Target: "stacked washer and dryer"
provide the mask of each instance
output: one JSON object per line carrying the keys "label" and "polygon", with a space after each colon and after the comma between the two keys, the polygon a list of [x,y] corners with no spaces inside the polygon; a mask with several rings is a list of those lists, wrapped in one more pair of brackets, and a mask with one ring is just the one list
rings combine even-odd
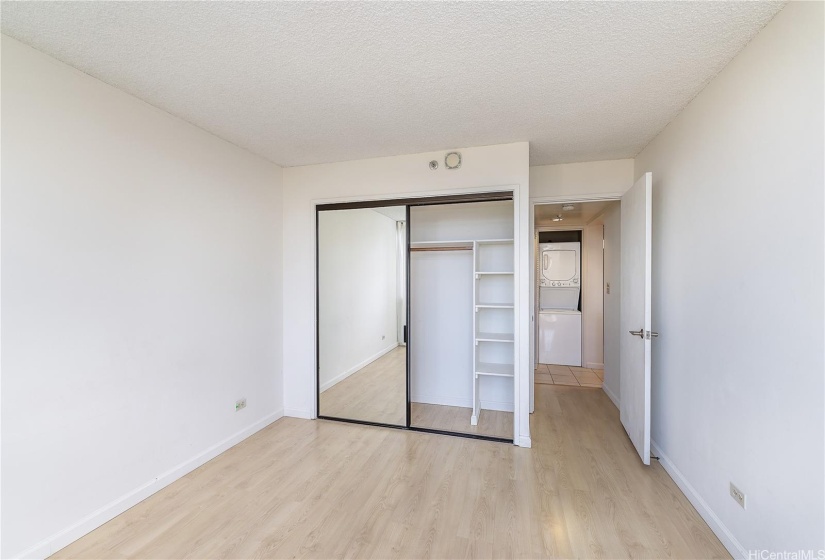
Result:
{"label": "stacked washer and dryer", "polygon": [[539,362],[545,364],[582,366],[582,317],[579,308],[581,286],[580,255],[582,245],[578,242],[562,242],[560,243],[544,243],[539,246],[540,291],[539,328]]}

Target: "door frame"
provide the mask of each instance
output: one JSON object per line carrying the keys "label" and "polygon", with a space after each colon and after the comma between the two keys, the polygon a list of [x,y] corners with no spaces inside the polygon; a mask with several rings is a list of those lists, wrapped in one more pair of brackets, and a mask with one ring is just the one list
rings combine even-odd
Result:
{"label": "door frame", "polygon": [[[539,205],[564,203],[579,204],[590,202],[598,202],[621,201],[622,192],[612,192],[598,195],[573,195],[551,196],[530,198],[529,205],[529,227],[532,238],[529,257],[530,267],[530,292],[529,296],[530,308],[530,328],[531,334],[530,338],[529,367],[529,414],[533,413],[535,409],[535,388],[536,344],[538,305],[537,291],[536,262],[538,250],[538,240],[537,229],[535,225],[535,207]],[[561,229],[574,230],[578,228],[562,227]]]}
{"label": "door frame", "polygon": [[[520,441],[518,414],[520,398],[519,354],[520,350],[518,343],[514,345],[514,406],[513,421],[514,435],[513,439],[470,433],[457,432],[412,426],[411,413],[411,353],[412,339],[410,326],[411,304],[410,246],[411,242],[410,211],[411,207],[512,200],[514,209],[514,287],[514,301],[519,302],[518,267],[518,246],[519,210],[518,185],[475,189],[451,193],[436,193],[425,196],[400,196],[396,198],[352,198],[346,201],[313,201],[315,221],[315,334],[314,419],[320,419],[420,432],[508,443],[524,446]],[[405,206],[406,221],[406,320],[406,418],[404,426],[357,419],[321,415],[320,406],[320,247],[319,233],[320,213],[326,211],[378,208],[386,206]],[[516,334],[518,332],[518,321],[514,317]],[[517,317],[518,303],[513,308]]]}

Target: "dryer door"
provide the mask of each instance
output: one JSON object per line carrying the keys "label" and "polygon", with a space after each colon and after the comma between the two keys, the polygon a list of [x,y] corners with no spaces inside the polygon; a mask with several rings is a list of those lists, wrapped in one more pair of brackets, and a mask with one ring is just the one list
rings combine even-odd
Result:
{"label": "dryer door", "polygon": [[542,259],[541,263],[542,271],[542,286],[552,286],[553,282],[570,281],[577,276],[578,261],[576,251],[571,249],[549,249],[542,252]]}

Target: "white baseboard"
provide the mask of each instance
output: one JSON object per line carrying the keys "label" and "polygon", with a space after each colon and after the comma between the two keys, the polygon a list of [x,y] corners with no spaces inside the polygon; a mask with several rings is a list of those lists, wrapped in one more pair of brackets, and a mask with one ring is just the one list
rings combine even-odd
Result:
{"label": "white baseboard", "polygon": [[383,349],[374,355],[359,363],[321,385],[320,390],[322,393],[378,359],[385,355],[399,346],[397,342]]}
{"label": "white baseboard", "polygon": [[620,409],[620,402],[619,397],[612,392],[605,383],[602,383],[602,389],[607,395],[616,407]]}
{"label": "white baseboard", "polygon": [[284,416],[288,417],[306,419],[314,419],[311,411],[303,409],[286,408],[284,411]]}
{"label": "white baseboard", "polygon": [[[414,403],[430,404],[468,408],[472,409],[473,406],[472,397],[463,398],[461,397],[453,397],[413,394],[410,400]],[[501,401],[493,401],[481,399],[480,402],[482,410],[491,410],[509,412],[513,412],[514,408],[513,402]]]}
{"label": "white baseboard", "polygon": [[654,454],[659,457],[659,461],[662,466],[719,539],[731,555],[735,558],[745,559],[749,557],[747,551],[735,537],[675,465],[656,443],[651,440],[651,449]]}
{"label": "white baseboard", "polygon": [[604,368],[604,363],[587,362],[585,367],[591,369],[598,369],[603,370]]}
{"label": "white baseboard", "polygon": [[531,448],[531,438],[528,436],[520,436],[518,442],[518,446],[524,448]]}
{"label": "white baseboard", "polygon": [[102,525],[155,493],[159,491],[270,424],[283,417],[283,411],[276,411],[205,450],[197,455],[157,476],[151,480],[93,512],[80,520],[12,557],[16,558],[44,559]]}

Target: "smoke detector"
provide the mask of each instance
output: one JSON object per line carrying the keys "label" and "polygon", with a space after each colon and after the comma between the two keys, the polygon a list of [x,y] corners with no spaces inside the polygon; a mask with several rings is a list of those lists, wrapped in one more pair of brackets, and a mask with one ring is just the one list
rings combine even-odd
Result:
{"label": "smoke detector", "polygon": [[570,211],[574,210],[575,206],[572,204],[566,204],[562,206],[562,210],[565,211]]}

